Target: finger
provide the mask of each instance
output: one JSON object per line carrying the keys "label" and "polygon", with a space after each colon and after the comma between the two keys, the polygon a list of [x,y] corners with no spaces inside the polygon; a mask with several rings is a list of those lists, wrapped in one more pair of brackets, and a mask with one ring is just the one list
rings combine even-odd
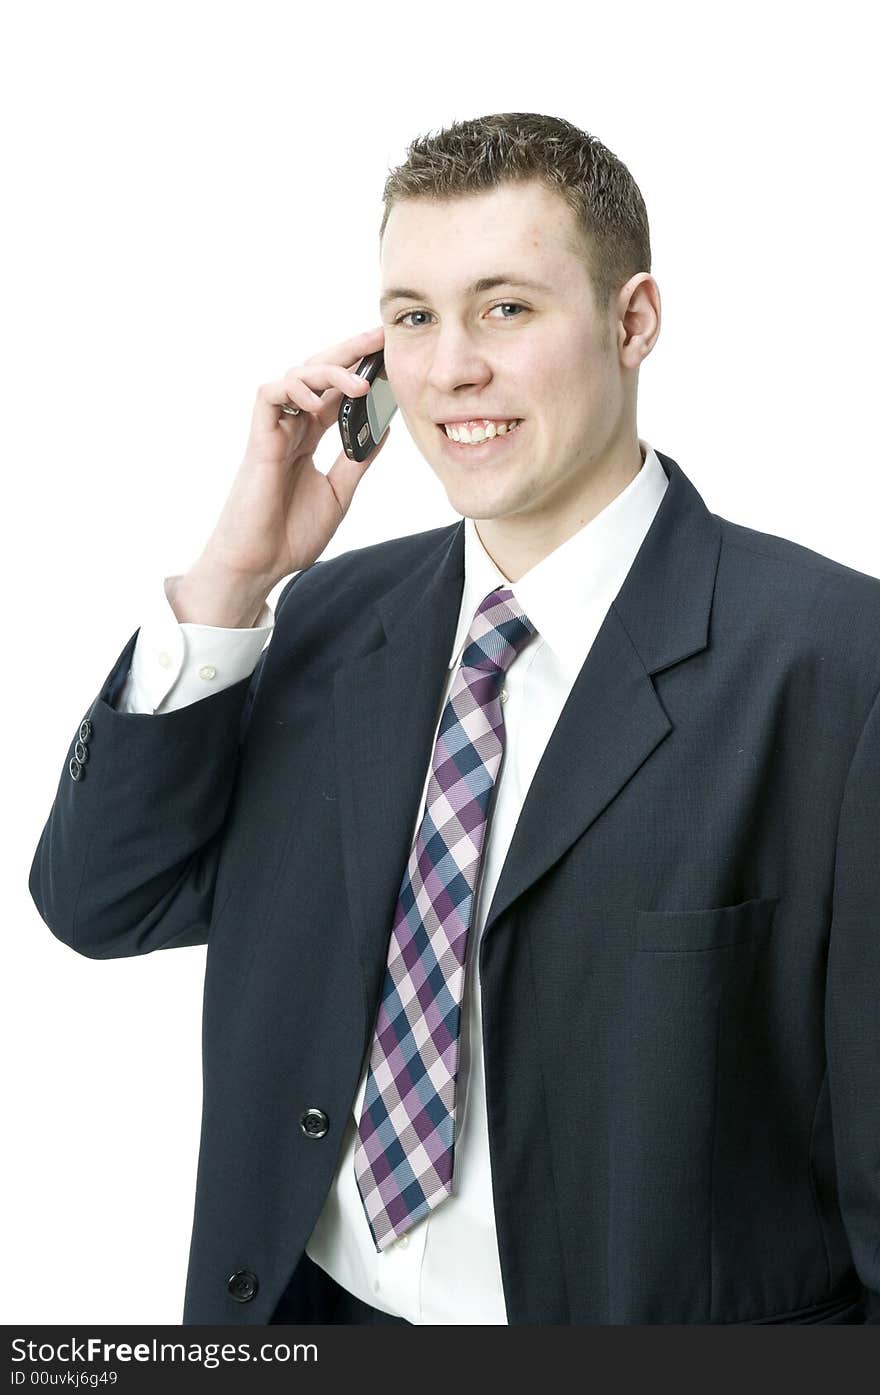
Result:
{"label": "finger", "polygon": [[[346,393],[342,388],[328,388],[322,393],[320,409],[311,415],[311,419],[319,425],[322,434],[337,422],[341,402]],[[301,420],[305,421],[310,419],[304,415]],[[281,420],[290,420],[285,415]]]}
{"label": "finger", "polygon": [[328,388],[322,395],[320,410],[315,414],[317,420],[324,432],[337,422],[342,399],[347,393],[340,388]]}
{"label": "finger", "polygon": [[[322,364],[310,367],[302,366],[288,372],[283,379],[262,385],[257,394],[252,424],[254,429],[269,431],[278,424],[280,406],[291,403],[303,411],[318,416],[324,426],[328,425],[323,410],[326,390],[338,385],[340,396],[344,393],[354,396],[364,396],[370,389],[365,379],[337,365]],[[285,415],[285,420],[293,420]]]}
{"label": "finger", "polygon": [[380,325],[372,329],[361,333],[351,338],[330,346],[307,359],[305,363],[334,363],[349,367],[368,354],[382,347],[384,343],[384,326]]}
{"label": "finger", "polygon": [[257,392],[253,413],[251,427],[252,431],[270,432],[276,428],[280,420],[294,424],[298,419],[280,413],[281,404],[292,403],[304,411],[315,412],[320,411],[322,399],[301,383],[295,394],[288,391],[287,380],[283,379],[272,383],[261,385]]}
{"label": "finger", "polygon": [[351,370],[339,365],[322,362],[314,365],[308,364],[299,366],[290,370],[283,381],[287,387],[288,394],[296,392],[300,383],[315,392],[328,388],[336,387],[351,395],[365,395],[370,386],[365,378]]}

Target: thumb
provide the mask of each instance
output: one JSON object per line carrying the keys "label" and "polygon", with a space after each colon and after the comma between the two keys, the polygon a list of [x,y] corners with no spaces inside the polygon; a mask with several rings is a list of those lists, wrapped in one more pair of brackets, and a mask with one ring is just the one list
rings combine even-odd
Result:
{"label": "thumb", "polygon": [[347,512],[357,487],[366,472],[383,448],[390,434],[390,425],[384,433],[380,441],[373,451],[361,462],[351,460],[342,450],[326,476],[343,513]]}

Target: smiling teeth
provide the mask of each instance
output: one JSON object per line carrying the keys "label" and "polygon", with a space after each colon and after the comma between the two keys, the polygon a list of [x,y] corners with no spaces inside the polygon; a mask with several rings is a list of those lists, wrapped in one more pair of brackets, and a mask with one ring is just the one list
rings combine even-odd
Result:
{"label": "smiling teeth", "polygon": [[448,437],[456,442],[469,444],[477,443],[514,430],[518,426],[521,419],[513,419],[509,422],[501,422],[497,423],[487,420],[484,427],[475,427],[469,430],[466,426],[459,426],[445,425],[445,430]]}

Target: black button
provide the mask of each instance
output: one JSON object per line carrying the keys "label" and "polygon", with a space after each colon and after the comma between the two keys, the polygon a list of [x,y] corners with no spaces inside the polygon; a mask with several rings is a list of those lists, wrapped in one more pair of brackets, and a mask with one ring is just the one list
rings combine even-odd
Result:
{"label": "black button", "polygon": [[241,1270],[234,1273],[230,1276],[227,1282],[228,1291],[235,1301],[243,1303],[252,1300],[258,1289],[258,1278],[254,1272],[247,1270]]}
{"label": "black button", "polygon": [[83,742],[87,742],[92,734],[92,724],[88,719],[84,719],[79,730],[79,739]]}
{"label": "black button", "polygon": [[85,743],[81,740],[76,742],[75,747],[75,757],[81,764],[85,764],[88,760],[88,749]]}
{"label": "black button", "polygon": [[325,1112],[317,1108],[310,1108],[304,1112],[300,1119],[300,1126],[305,1135],[310,1138],[321,1138],[328,1132],[329,1120]]}
{"label": "black button", "polygon": [[76,782],[82,778],[83,768],[80,762],[75,757],[70,759],[69,768],[69,773]]}

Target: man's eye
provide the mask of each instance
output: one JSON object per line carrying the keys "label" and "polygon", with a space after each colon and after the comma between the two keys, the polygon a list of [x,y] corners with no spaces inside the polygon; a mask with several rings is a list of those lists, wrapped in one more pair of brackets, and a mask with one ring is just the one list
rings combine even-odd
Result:
{"label": "man's eye", "polygon": [[[498,309],[513,309],[522,310],[526,308],[518,303],[510,302],[504,302],[492,307],[493,310]],[[500,318],[508,318],[510,317],[504,316]]]}
{"label": "man's eye", "polygon": [[[497,309],[507,310],[512,309],[519,311],[526,309],[523,305],[513,302],[502,302],[490,308],[490,314]],[[415,311],[405,312],[398,317],[394,322],[396,324],[402,324],[412,316],[427,316],[429,312],[417,310]],[[504,315],[499,318],[505,319],[518,317]],[[421,327],[421,325],[414,325],[413,327]]]}

